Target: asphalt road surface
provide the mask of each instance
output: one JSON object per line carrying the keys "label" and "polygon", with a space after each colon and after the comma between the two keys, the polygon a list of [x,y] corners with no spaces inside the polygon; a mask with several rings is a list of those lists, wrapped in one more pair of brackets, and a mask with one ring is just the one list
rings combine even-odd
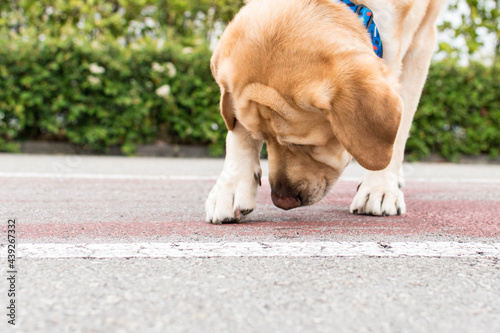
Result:
{"label": "asphalt road surface", "polygon": [[[269,184],[265,177],[258,193],[258,208],[243,223],[215,225],[204,222],[204,201],[222,168],[223,160],[18,155],[0,154],[0,215],[1,221],[0,306],[3,310],[0,331],[39,332],[397,332],[500,332],[500,165],[405,164],[407,180],[405,191],[408,214],[395,217],[352,216],[347,209],[363,170],[356,164],[351,164],[330,194],[317,205],[285,212],[272,205]],[[15,229],[15,261],[8,257],[9,243],[13,241],[11,229]],[[14,313],[15,325],[8,324],[10,314]]]}

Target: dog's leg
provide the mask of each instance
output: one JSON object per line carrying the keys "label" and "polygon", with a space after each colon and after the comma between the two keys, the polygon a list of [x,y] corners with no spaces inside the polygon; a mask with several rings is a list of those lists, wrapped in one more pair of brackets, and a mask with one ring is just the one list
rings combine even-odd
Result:
{"label": "dog's leg", "polygon": [[206,202],[206,221],[216,224],[239,221],[243,216],[248,214],[254,210],[256,206],[255,198],[262,174],[259,157],[262,146],[262,141],[253,139],[245,128],[240,123],[236,122],[234,129],[228,133],[226,141],[226,157],[222,174],[220,175],[216,184],[212,189]]}
{"label": "dog's leg", "polygon": [[398,133],[391,162],[387,168],[381,171],[368,171],[363,178],[361,183],[350,207],[350,211],[355,214],[382,215],[398,215],[406,213],[406,206],[403,193],[400,188],[404,183],[402,168],[405,147],[413,119],[428,72],[435,44],[436,35],[435,22],[437,16],[437,15],[428,16],[422,24],[413,39],[412,44],[403,60],[403,69],[400,81],[402,85],[401,94],[404,105],[404,109],[400,127]]}

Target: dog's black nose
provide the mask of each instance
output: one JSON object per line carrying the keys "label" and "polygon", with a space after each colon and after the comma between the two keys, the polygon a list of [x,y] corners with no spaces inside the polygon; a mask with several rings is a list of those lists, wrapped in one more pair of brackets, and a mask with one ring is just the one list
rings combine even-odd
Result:
{"label": "dog's black nose", "polygon": [[273,190],[271,195],[274,205],[282,209],[287,210],[293,209],[301,206],[302,204],[299,195],[292,195],[288,193],[285,191]]}

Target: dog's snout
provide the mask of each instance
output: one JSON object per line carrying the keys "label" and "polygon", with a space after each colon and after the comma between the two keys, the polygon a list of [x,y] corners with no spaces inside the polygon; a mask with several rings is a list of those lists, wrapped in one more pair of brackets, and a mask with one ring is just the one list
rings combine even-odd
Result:
{"label": "dog's snout", "polygon": [[273,189],[271,195],[274,205],[282,209],[287,210],[293,209],[301,206],[302,204],[301,200],[300,195],[296,194],[281,188],[282,189]]}

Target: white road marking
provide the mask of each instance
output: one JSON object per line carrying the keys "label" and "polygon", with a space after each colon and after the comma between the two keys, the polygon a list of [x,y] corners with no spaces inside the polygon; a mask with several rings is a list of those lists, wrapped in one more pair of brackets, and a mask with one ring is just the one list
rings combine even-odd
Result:
{"label": "white road marking", "polygon": [[185,180],[189,181],[206,180],[217,180],[218,177],[214,176],[205,176],[175,175],[171,176],[165,175],[148,175],[126,174],[96,174],[50,173],[23,173],[25,172],[12,173],[0,172],[0,177],[9,178],[48,178],[71,179],[92,179],[115,180]]}
{"label": "white road marking", "polygon": [[[405,181],[408,183],[456,183],[466,183],[489,184],[496,184],[496,183],[500,184],[500,179],[480,178],[427,178],[419,177],[413,178],[409,177],[405,177]],[[343,177],[341,176],[338,180],[357,182],[361,181],[361,177]]]}
{"label": "white road marking", "polygon": [[[189,181],[210,180],[214,181],[218,179],[218,176],[177,175],[151,175],[129,174],[91,174],[69,173],[45,173],[23,172],[0,172],[0,178],[41,178],[76,179],[91,179],[114,180],[174,180]],[[500,178],[497,179],[493,178],[415,178],[407,177],[406,180],[409,183],[465,183],[488,184],[500,184]],[[339,181],[346,181],[359,182],[362,177],[347,177],[340,176]],[[263,176],[262,179],[267,181],[268,177]]]}
{"label": "white road marking", "polygon": [[[229,243],[179,243],[138,243],[96,244],[59,244],[55,243],[17,244],[17,258],[47,259],[52,258],[160,258],[197,257],[201,258],[212,257],[429,257],[474,258],[487,257],[500,258],[500,243],[469,243],[447,242],[391,242],[387,243],[365,242],[293,242],[287,243],[275,242],[267,243],[251,242]],[[7,258],[7,245],[0,245],[1,258]]]}

